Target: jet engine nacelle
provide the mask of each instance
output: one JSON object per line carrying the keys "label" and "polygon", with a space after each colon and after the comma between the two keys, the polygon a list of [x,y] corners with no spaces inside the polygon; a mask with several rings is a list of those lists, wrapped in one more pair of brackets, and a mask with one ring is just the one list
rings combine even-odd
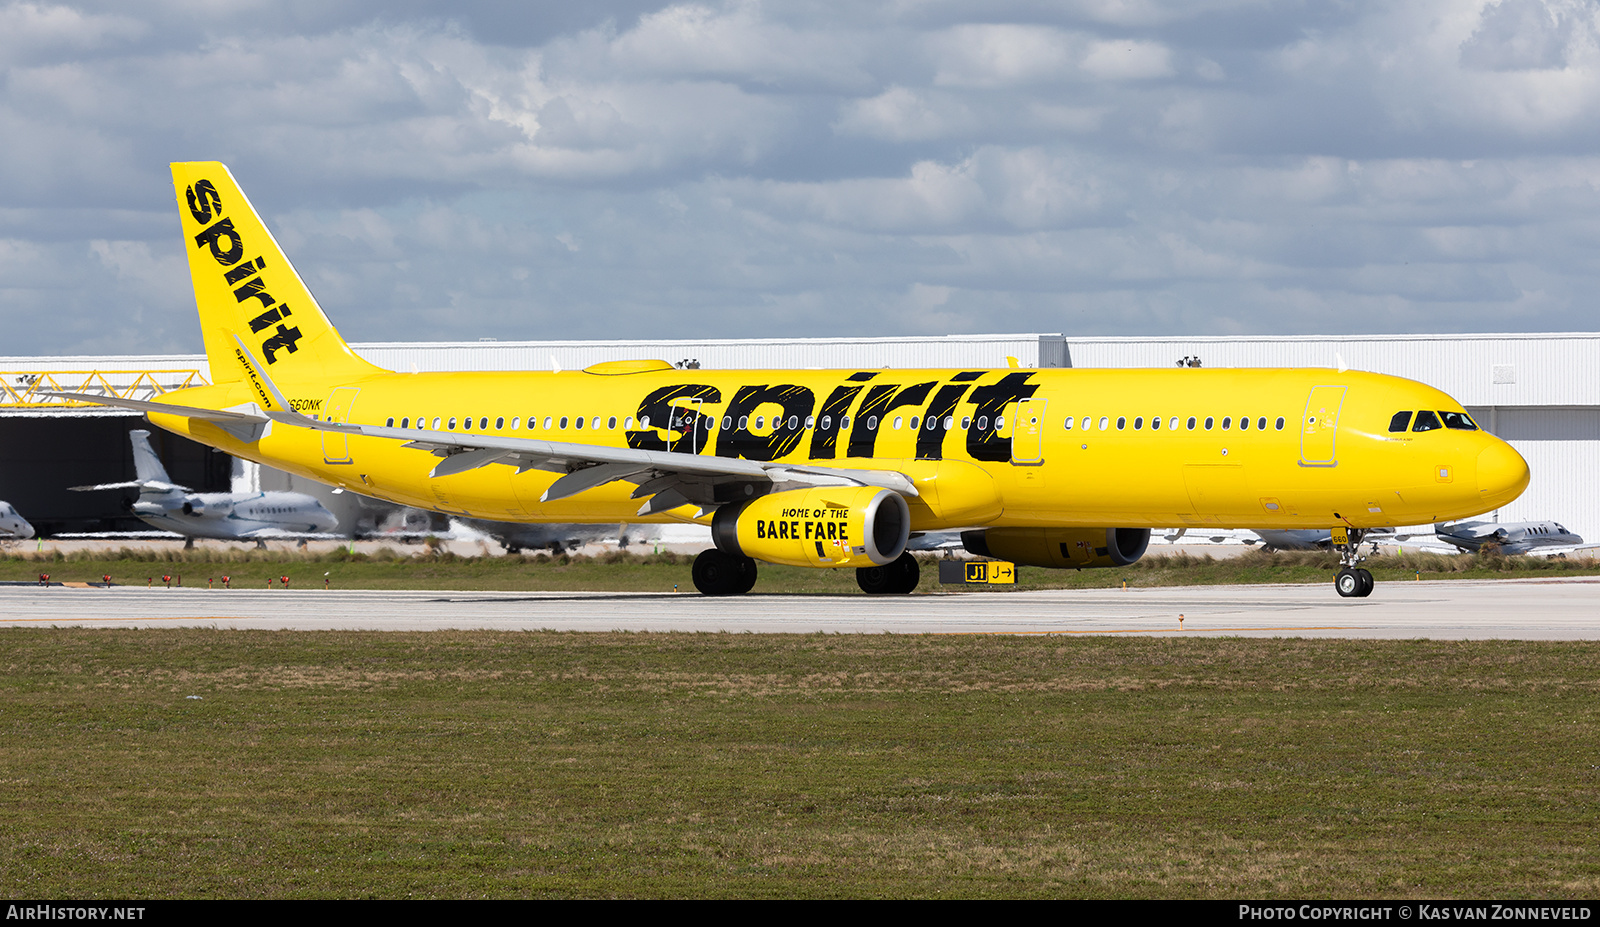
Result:
{"label": "jet engine nacelle", "polygon": [[765,495],[745,503],[725,505],[717,510],[712,523],[713,540],[720,551],[771,563],[811,567],[876,567],[895,561],[904,551],[910,532],[910,510],[904,499],[891,490],[862,486],[845,486],[786,491]]}
{"label": "jet engine nacelle", "polygon": [[974,554],[993,557],[1024,565],[1057,568],[1093,568],[1127,566],[1139,560],[1147,552],[1150,536],[1150,529],[1108,528],[993,528],[962,532],[963,547]]}
{"label": "jet engine nacelle", "polygon": [[214,494],[204,496],[194,495],[187,497],[182,506],[183,514],[194,517],[218,519],[226,517],[231,514],[234,508],[234,503],[225,496]]}

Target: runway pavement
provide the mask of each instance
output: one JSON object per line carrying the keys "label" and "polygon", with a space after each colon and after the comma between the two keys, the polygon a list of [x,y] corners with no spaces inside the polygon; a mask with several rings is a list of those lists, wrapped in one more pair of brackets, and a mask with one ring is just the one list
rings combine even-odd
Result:
{"label": "runway pavement", "polygon": [[555,593],[479,593],[292,590],[227,590],[144,588],[0,587],[0,627],[204,627],[278,629],[437,630],[441,629],[695,631],[755,632],[1208,635],[1378,638],[1600,640],[1600,579],[1401,582],[1381,583],[1369,599],[1340,599],[1329,585],[1215,586],[1112,590],[1013,592],[984,591],[889,597],[752,595],[712,599],[693,594]]}

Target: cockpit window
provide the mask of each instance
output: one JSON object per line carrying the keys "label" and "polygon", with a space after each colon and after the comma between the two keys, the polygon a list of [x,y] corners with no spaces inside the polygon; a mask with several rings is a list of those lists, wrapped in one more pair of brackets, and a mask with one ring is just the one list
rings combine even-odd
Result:
{"label": "cockpit window", "polygon": [[1413,432],[1422,432],[1440,429],[1442,426],[1437,415],[1433,411],[1422,410],[1417,413],[1412,429]]}
{"label": "cockpit window", "polygon": [[1408,430],[1412,413],[1411,411],[1402,411],[1394,414],[1389,425],[1388,431],[1392,433],[1402,433]]}
{"label": "cockpit window", "polygon": [[1446,411],[1440,413],[1446,428],[1473,431],[1478,430],[1477,426],[1468,415],[1462,412],[1452,412]]}

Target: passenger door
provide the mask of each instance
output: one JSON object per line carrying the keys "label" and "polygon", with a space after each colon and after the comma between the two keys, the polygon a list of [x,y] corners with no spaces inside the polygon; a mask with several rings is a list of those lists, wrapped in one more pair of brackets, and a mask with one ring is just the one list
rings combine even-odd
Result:
{"label": "passenger door", "polygon": [[1336,440],[1338,420],[1347,388],[1343,386],[1316,386],[1311,389],[1302,418],[1301,431],[1300,465],[1310,467],[1332,467],[1336,465]]}
{"label": "passenger door", "polygon": [[[323,417],[325,421],[340,423],[348,422],[351,408],[360,388],[344,387],[332,391],[327,402]],[[344,433],[325,431],[321,433],[325,462],[329,464],[350,464],[351,460],[349,453],[347,437]]]}

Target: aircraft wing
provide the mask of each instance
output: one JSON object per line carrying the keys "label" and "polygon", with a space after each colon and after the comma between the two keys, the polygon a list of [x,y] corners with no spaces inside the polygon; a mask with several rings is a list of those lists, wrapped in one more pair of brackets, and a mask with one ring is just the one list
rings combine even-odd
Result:
{"label": "aircraft wing", "polygon": [[563,474],[541,497],[541,501],[556,501],[620,479],[637,484],[635,498],[649,497],[638,513],[647,515],[688,504],[711,505],[709,487],[717,483],[744,481],[821,486],[869,485],[882,487],[912,497],[919,495],[911,479],[898,471],[808,467],[738,459],[501,436],[325,422],[292,412],[268,411],[272,420],[286,425],[402,441],[406,447],[427,450],[442,458],[429,474],[435,479],[494,464],[514,465],[520,473],[533,468]]}
{"label": "aircraft wing", "polygon": [[563,474],[541,497],[541,501],[556,501],[621,479],[637,484],[633,497],[646,499],[637,513],[643,516],[695,503],[704,515],[717,505],[712,488],[718,484],[744,481],[793,486],[878,486],[913,498],[919,495],[911,478],[898,471],[796,466],[761,461],[489,435],[330,422],[296,413],[248,348],[235,334],[238,360],[246,367],[265,413],[205,409],[75,393],[52,394],[64,398],[138,409],[148,412],[208,419],[223,425],[258,427],[268,420],[290,426],[401,441],[408,447],[426,450],[443,459],[429,474],[433,479],[496,464],[515,466],[519,472],[536,469]]}
{"label": "aircraft wing", "polygon": [[[275,528],[263,528],[250,531],[242,532],[234,536],[238,539],[261,540],[329,540],[346,541],[350,540],[350,536],[324,532],[296,532]],[[234,538],[216,538],[222,540],[226,540]]]}

